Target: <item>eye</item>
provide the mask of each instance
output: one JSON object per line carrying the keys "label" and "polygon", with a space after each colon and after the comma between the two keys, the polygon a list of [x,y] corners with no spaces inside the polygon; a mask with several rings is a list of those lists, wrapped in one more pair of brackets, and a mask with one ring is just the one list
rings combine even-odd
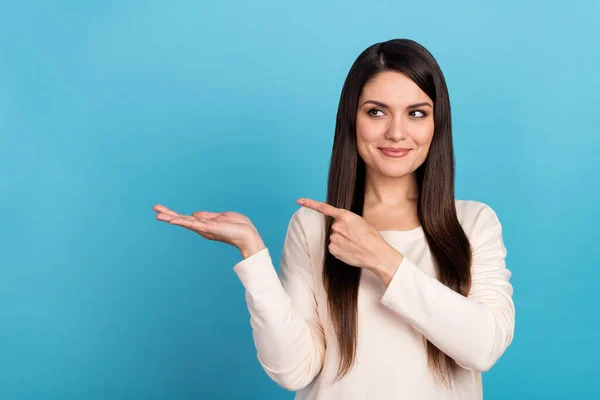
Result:
{"label": "eye", "polygon": [[428,115],[425,111],[421,110],[415,110],[408,113],[412,116],[418,118],[423,118],[427,116]]}
{"label": "eye", "polygon": [[371,108],[373,109],[370,109],[367,113],[372,116],[377,117],[382,115],[375,115],[371,112],[379,112],[383,113],[383,111],[379,109],[375,108]]}

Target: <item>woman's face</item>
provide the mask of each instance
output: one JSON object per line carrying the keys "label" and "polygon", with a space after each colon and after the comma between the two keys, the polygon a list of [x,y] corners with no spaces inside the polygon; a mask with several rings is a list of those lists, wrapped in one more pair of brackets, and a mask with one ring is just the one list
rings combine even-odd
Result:
{"label": "woman's face", "polygon": [[[405,75],[395,71],[385,71],[378,74],[364,86],[359,100],[356,119],[357,146],[359,154],[369,168],[389,177],[399,177],[414,172],[426,159],[434,132],[433,101],[414,82]],[[387,156],[381,148],[410,149],[403,157]]]}

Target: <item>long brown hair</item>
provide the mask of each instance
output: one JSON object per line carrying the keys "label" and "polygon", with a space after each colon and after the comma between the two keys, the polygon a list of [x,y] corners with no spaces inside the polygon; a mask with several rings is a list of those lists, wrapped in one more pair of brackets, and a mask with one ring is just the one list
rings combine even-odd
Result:
{"label": "long brown hair", "polygon": [[[454,195],[454,162],[449,95],[442,71],[431,53],[421,45],[409,39],[395,39],[374,44],[363,51],[353,63],[343,86],[337,113],[335,133],[328,179],[327,202],[335,207],[349,210],[363,216],[365,180],[365,164],[357,152],[356,133],[356,116],[359,98],[364,85],[378,73],[391,70],[403,73],[416,83],[434,102],[434,133],[428,154],[422,165],[415,171],[419,194],[418,203],[418,216],[431,252],[438,269],[440,282],[462,295],[468,295],[471,283],[471,246],[457,218]],[[357,326],[357,305],[361,268],[353,267],[335,258],[328,250],[334,219],[326,216],[325,231],[325,253],[323,261],[323,281],[328,300],[328,309],[332,319],[340,349],[339,367],[336,380],[341,378],[351,369],[355,359],[358,335]],[[449,386],[456,362],[425,338],[428,355],[428,364],[435,376]]]}

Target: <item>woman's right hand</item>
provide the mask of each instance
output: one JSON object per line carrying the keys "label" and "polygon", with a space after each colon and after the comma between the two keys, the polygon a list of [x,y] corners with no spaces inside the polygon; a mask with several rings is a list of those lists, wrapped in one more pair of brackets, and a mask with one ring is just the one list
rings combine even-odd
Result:
{"label": "woman's right hand", "polygon": [[179,225],[197,233],[204,238],[230,244],[241,250],[244,259],[261,250],[265,247],[257,230],[248,217],[242,214],[232,211],[228,211],[220,213],[205,211],[194,212],[191,216],[180,214],[159,204],[154,206],[154,211],[158,212],[156,219],[175,225]]}

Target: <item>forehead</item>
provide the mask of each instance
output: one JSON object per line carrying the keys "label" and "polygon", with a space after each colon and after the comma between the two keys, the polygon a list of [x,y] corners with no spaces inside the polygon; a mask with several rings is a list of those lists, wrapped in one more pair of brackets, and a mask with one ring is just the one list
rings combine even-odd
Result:
{"label": "forehead", "polygon": [[432,102],[428,95],[418,87],[418,85],[405,75],[396,71],[385,71],[377,74],[363,87],[360,98],[361,102],[368,100],[374,100],[382,102],[392,106],[401,106],[418,102],[427,101]]}

